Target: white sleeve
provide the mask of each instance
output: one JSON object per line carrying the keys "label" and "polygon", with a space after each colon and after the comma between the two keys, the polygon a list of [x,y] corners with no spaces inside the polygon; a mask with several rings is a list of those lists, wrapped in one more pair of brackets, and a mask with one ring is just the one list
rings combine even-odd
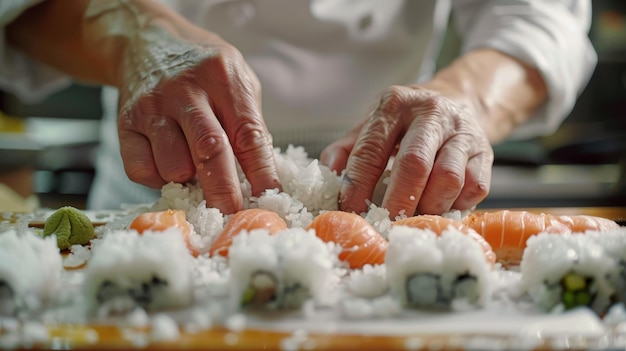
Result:
{"label": "white sleeve", "polygon": [[518,127],[511,136],[512,140],[550,134],[554,132],[571,111],[578,97],[588,82],[597,62],[597,56],[588,37],[591,21],[591,2],[587,0],[496,0],[489,1],[472,0],[453,0],[453,13],[459,32],[463,37],[463,53],[481,47],[493,48],[512,56],[538,69],[542,75],[548,90],[548,101],[527,123]]}
{"label": "white sleeve", "polygon": [[71,80],[68,76],[63,74],[49,66],[35,61],[23,54],[12,48],[6,43],[5,27],[18,17],[24,11],[42,1],[43,0],[0,0],[0,90],[14,94],[23,102],[28,103],[36,103],[44,99],[50,94],[70,84]]}

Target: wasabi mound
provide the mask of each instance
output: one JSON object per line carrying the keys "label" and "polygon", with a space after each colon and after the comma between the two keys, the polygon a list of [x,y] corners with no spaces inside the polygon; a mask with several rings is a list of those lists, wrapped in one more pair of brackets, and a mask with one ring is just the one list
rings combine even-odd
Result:
{"label": "wasabi mound", "polygon": [[68,249],[73,245],[86,245],[94,236],[94,228],[90,219],[83,213],[77,209],[69,206],[66,206],[59,209],[47,218],[44,226],[43,237],[55,234],[57,239],[57,244],[60,250]]}

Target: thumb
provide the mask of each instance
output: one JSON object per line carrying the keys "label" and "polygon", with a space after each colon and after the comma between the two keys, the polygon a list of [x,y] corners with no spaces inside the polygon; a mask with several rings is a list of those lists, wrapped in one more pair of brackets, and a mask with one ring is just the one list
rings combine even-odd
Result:
{"label": "thumb", "polygon": [[327,166],[333,171],[339,174],[346,168],[347,162],[361,129],[362,125],[360,124],[359,126],[353,129],[344,136],[325,147],[320,156],[320,160],[321,164]]}

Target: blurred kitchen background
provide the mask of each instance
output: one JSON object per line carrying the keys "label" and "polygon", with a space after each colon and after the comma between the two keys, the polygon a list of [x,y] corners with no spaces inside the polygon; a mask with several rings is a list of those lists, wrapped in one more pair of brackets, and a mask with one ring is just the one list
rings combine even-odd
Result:
{"label": "blurred kitchen background", "polygon": [[[483,208],[569,206],[626,206],[626,0],[594,0],[593,26],[590,35],[599,56],[598,66],[588,86],[568,119],[554,135],[521,142],[508,142],[495,146],[496,156],[491,194],[479,207]],[[52,208],[69,205],[85,209],[87,195],[94,176],[94,162],[98,143],[99,123],[101,115],[100,88],[76,84],[35,105],[23,104],[10,94],[0,92],[0,188],[10,186],[14,192],[28,199],[22,204],[25,211],[37,206]],[[452,59],[457,52],[459,40],[453,30],[449,30],[439,64],[444,65]],[[0,196],[0,211],[5,211],[11,195]]]}

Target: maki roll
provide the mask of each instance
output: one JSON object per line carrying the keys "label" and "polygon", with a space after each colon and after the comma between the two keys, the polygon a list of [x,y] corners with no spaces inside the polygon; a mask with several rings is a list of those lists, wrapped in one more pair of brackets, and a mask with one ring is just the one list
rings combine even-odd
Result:
{"label": "maki roll", "polygon": [[250,305],[272,308],[292,308],[301,306],[307,299],[312,299],[318,304],[322,305],[328,303],[333,286],[340,280],[333,269],[338,263],[337,253],[332,250],[332,244],[327,244],[316,237],[313,231],[307,231],[301,228],[292,228],[273,235],[265,229],[240,232],[233,240],[228,257],[231,275],[231,282],[233,302],[237,307]]}
{"label": "maki roll", "polygon": [[607,255],[614,260],[614,265],[609,273],[608,278],[609,282],[615,291],[616,302],[626,303],[626,227],[622,227],[619,229],[611,230],[604,232],[593,231],[586,234],[597,244],[601,246]]}
{"label": "maki roll", "polygon": [[490,282],[489,277],[492,266],[480,244],[470,236],[453,227],[443,230],[440,235],[429,229],[423,229],[394,224],[389,233],[389,247],[385,259],[386,274],[392,292],[404,306],[431,309],[446,309],[464,306],[483,306],[490,293]]}
{"label": "maki roll", "polygon": [[537,306],[544,310],[569,309],[580,306],[587,306],[599,313],[605,312],[610,305],[614,290],[607,278],[616,266],[615,260],[607,255],[604,249],[594,241],[592,237],[585,234],[555,234],[543,233],[529,238],[520,265],[522,286]]}
{"label": "maki roll", "polygon": [[0,315],[14,315],[23,311],[34,311],[38,310],[49,301],[55,291],[59,286],[59,281],[63,268],[62,260],[55,235],[43,238],[28,230],[20,234],[11,229],[0,234]]}
{"label": "maki roll", "polygon": [[533,213],[525,211],[504,210],[489,212],[472,212],[462,219],[462,224],[473,229],[489,243],[497,255],[498,261],[505,264],[519,264],[529,238],[540,233],[551,233],[560,234],[579,233],[592,230],[597,231],[603,231],[616,229],[620,226],[614,221],[605,218],[585,215],[560,216],[543,213]]}
{"label": "maki roll", "polygon": [[173,228],[160,232],[145,231],[142,235],[133,230],[120,230],[109,233],[95,246],[93,254],[85,271],[84,293],[91,311],[103,315],[122,313],[128,312],[138,306],[150,311],[184,306],[191,303],[193,289],[191,277],[192,257],[178,228]]}

